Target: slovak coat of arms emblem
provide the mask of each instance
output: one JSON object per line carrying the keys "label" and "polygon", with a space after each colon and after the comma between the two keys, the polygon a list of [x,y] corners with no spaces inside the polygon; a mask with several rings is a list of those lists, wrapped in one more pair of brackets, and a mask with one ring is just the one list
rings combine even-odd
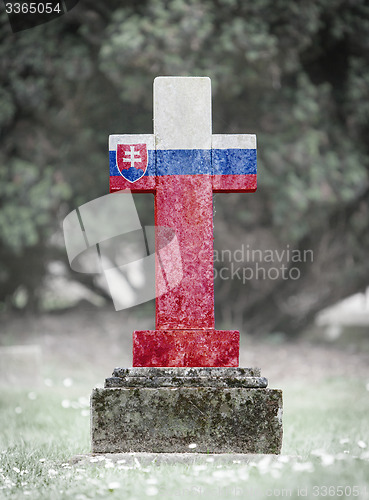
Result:
{"label": "slovak coat of arms emblem", "polygon": [[148,156],[146,144],[117,144],[116,153],[116,161],[117,167],[121,175],[128,181],[133,183],[143,177],[146,171],[148,163]]}

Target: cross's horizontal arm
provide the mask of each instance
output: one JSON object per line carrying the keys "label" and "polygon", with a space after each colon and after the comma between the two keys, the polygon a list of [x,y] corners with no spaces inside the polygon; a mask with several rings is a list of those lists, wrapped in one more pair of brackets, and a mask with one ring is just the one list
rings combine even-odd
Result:
{"label": "cross's horizontal arm", "polygon": [[[179,175],[189,175],[193,176],[212,175],[213,192],[255,192],[257,187],[256,162],[256,136],[246,134],[222,135],[212,135],[212,149],[184,149],[155,150],[154,143],[154,135],[112,135],[109,142],[110,170],[110,192],[126,189],[139,193],[154,193],[156,189],[157,178],[166,175],[174,176]],[[130,181],[123,177],[117,165],[117,144],[133,145],[146,144],[148,157],[146,173],[137,180]],[[129,173],[130,155],[126,153],[128,159],[124,159],[125,171]],[[130,167],[134,173],[136,167]],[[133,164],[137,160],[133,159]]]}
{"label": "cross's horizontal arm", "polygon": [[256,154],[256,136],[251,134],[236,134],[232,135],[222,134],[212,134],[212,163],[213,185],[213,192],[255,192],[257,187]]}

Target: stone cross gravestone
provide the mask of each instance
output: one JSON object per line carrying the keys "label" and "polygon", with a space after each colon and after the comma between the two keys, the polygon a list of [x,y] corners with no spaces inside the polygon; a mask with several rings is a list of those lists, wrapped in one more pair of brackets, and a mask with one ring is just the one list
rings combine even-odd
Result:
{"label": "stone cross gravestone", "polygon": [[[212,135],[211,116],[211,84],[209,78],[159,77],[154,81],[154,135],[110,135],[110,191],[129,188],[133,192],[147,192],[155,194],[155,226],[160,227],[170,227],[175,231],[181,251],[183,277],[179,285],[169,293],[157,294],[156,305],[156,331],[134,331],[133,366],[238,366],[239,331],[216,331],[214,321],[213,246],[213,192],[251,192],[256,190],[256,135]],[[160,266],[157,266],[156,285],[159,291],[163,279]],[[165,238],[165,233],[158,232],[156,248],[163,247],[166,242],[158,240]]]}
{"label": "stone cross gravestone", "polygon": [[[135,331],[133,335],[133,368],[116,368],[103,389],[94,389],[91,400],[92,422],[92,447],[94,452],[148,451],[153,452],[202,452],[279,453],[282,440],[282,391],[267,389],[267,382],[258,369],[239,368],[239,331],[215,331],[214,316],[213,260],[213,192],[252,192],[256,190],[256,137],[252,135],[211,135],[211,84],[209,78],[189,77],[159,77],[154,80],[154,135],[112,135],[109,140],[110,160],[110,192],[129,188],[133,192],[146,192],[155,194],[155,226],[174,229],[179,243],[182,263],[182,278],[177,286],[166,293],[160,293],[165,278],[160,265],[156,266],[156,331]],[[164,255],[166,272],[176,273],[170,254]],[[158,231],[156,235],[156,249],[165,247],[165,233]]]}

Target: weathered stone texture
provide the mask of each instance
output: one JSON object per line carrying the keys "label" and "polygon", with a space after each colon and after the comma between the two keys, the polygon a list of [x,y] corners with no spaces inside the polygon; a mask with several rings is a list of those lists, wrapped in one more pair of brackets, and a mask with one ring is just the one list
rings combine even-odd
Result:
{"label": "weathered stone texture", "polygon": [[105,388],[122,387],[132,388],[137,387],[144,387],[148,388],[157,387],[229,387],[266,388],[268,384],[267,378],[260,376],[260,369],[257,368],[221,367],[134,367],[132,368],[118,368],[114,369],[112,377],[106,379],[105,384]]}
{"label": "weathered stone texture", "polygon": [[118,367],[113,370],[113,377],[137,376],[138,377],[162,377],[166,376],[179,377],[259,377],[261,376],[261,368],[237,367],[136,367],[122,368]]}
{"label": "weathered stone texture", "polygon": [[280,453],[282,441],[282,394],[281,390],[238,388],[197,387],[179,387],[141,388],[106,388],[94,390],[91,399],[92,420],[91,424],[92,438],[92,451],[96,453],[137,452],[159,452],[180,453],[192,451],[188,446],[194,442],[196,446],[193,451],[204,453]]}
{"label": "weathered stone texture", "polygon": [[160,387],[181,387],[185,386],[200,387],[235,387],[258,388],[266,388],[268,384],[266,377],[231,377],[225,378],[215,377],[211,378],[207,377],[192,377],[188,378],[182,377],[151,377],[147,378],[143,377],[133,377],[127,376],[125,377],[111,377],[106,379],[105,384],[105,388],[128,387],[126,388],[141,387],[151,388]]}

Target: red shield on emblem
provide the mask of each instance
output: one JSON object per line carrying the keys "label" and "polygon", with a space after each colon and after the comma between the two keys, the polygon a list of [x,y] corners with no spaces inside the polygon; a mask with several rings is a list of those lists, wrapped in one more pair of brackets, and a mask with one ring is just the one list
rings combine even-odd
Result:
{"label": "red shield on emblem", "polygon": [[134,182],[140,179],[145,174],[147,167],[148,161],[147,144],[118,144],[116,151],[116,164],[121,175],[130,182]]}

